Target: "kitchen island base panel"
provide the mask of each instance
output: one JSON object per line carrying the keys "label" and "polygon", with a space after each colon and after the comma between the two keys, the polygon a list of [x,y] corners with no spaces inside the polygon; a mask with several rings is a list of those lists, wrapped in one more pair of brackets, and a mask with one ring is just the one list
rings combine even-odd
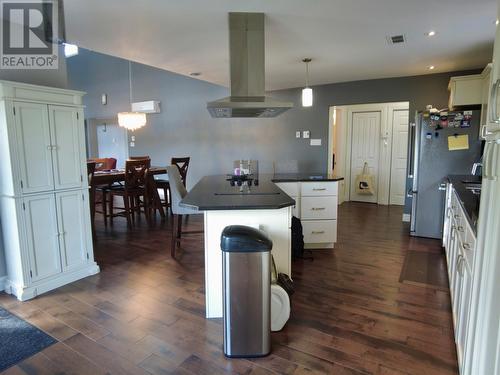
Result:
{"label": "kitchen island base panel", "polygon": [[222,263],[222,254],[220,246],[221,233],[226,226],[233,225],[244,225],[261,229],[270,237],[273,242],[272,252],[278,271],[291,276],[291,227],[292,207],[286,207],[281,209],[237,210],[226,210],[204,211],[205,240],[205,277],[206,311],[206,318],[222,318],[223,306]]}

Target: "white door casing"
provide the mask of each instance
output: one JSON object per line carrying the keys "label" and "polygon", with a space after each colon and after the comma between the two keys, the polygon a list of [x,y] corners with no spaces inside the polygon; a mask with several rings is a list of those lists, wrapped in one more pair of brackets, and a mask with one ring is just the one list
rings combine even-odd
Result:
{"label": "white door casing", "polygon": [[[357,112],[353,113],[352,120],[351,173],[350,200],[355,201],[377,203],[378,197],[378,183],[379,167],[381,120],[381,112],[376,111],[374,112]],[[362,173],[366,162],[368,166],[367,173],[373,175],[375,194],[371,195],[361,195],[356,192],[355,180],[358,175]]]}
{"label": "white door casing", "polygon": [[18,148],[21,191],[24,193],[29,193],[45,191],[49,191],[54,189],[54,183],[52,161],[52,146],[47,105],[34,103],[20,102],[14,102],[17,148]]}
{"label": "white door casing", "polygon": [[405,197],[407,160],[408,138],[408,131],[409,117],[408,110],[394,110],[392,114],[392,149],[391,166],[390,189],[390,199],[389,204],[394,205],[404,205]]}

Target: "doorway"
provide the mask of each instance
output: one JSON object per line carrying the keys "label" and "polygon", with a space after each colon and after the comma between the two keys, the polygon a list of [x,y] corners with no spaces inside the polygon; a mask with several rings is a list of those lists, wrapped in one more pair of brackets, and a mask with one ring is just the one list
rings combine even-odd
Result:
{"label": "doorway", "polygon": [[[336,174],[345,178],[344,183],[339,185],[339,203],[345,201],[356,201],[374,203],[385,205],[404,205],[406,178],[407,147],[409,119],[408,114],[409,102],[397,102],[395,103],[384,103],[338,106],[330,107],[329,147],[329,170]],[[374,190],[372,195],[358,194],[355,187],[356,177],[363,173],[363,169],[372,177]]]}
{"label": "doorway", "polygon": [[[355,112],[352,116],[351,158],[350,200],[364,202],[377,203],[378,199],[378,189],[379,161],[379,156],[380,152],[379,147],[381,116],[381,111],[375,111],[373,112]],[[375,190],[374,194],[358,194],[356,187],[356,180],[358,175],[369,173],[373,178]]]}
{"label": "doorway", "polygon": [[105,158],[112,157],[117,159],[117,168],[124,168],[127,159],[129,154],[128,147],[128,137],[127,130],[118,125],[116,119],[89,119],[87,123],[86,132],[89,158]]}

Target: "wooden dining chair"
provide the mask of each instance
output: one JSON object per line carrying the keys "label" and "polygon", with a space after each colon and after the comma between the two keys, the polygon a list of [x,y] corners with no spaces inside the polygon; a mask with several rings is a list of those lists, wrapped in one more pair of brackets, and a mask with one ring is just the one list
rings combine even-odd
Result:
{"label": "wooden dining chair", "polygon": [[186,188],[182,182],[182,178],[177,167],[175,165],[167,166],[167,171],[170,183],[171,201],[171,209],[173,214],[173,218],[171,226],[171,255],[175,260],[177,247],[180,246],[181,239],[183,234],[199,234],[204,232],[202,231],[182,231],[182,219],[183,215],[201,214],[202,212],[193,208],[184,207],[180,205],[181,200],[186,196],[187,192]]}
{"label": "wooden dining chair", "polygon": [[116,169],[117,158],[93,158],[89,159],[90,163],[92,161],[96,163],[96,171],[103,171],[107,170]]}
{"label": "wooden dining chair", "polygon": [[[186,187],[187,174],[190,161],[190,157],[173,157],[171,160],[171,165],[175,165],[179,172],[181,178],[182,184]],[[170,189],[169,180],[161,179],[156,179],[155,182],[158,189],[162,189],[164,194],[164,205],[166,210],[168,214],[169,207],[171,209]]]}
{"label": "wooden dining chair", "polygon": [[150,156],[131,156],[127,159],[132,160],[149,160],[151,159]]}
{"label": "wooden dining chair", "polygon": [[[150,159],[142,159],[140,160],[127,160],[125,167],[125,180],[123,186],[112,186],[110,189],[109,215],[111,224],[113,224],[113,217],[122,216],[126,218],[128,227],[131,228],[135,220],[135,214],[138,213],[140,214],[141,204],[147,205],[148,200],[146,196],[146,183],[149,172],[150,164]],[[124,207],[120,207],[121,211],[115,214],[114,199],[115,196],[121,196],[123,199]],[[148,210],[146,206],[144,212],[148,215]],[[141,202],[141,196],[143,199]]]}

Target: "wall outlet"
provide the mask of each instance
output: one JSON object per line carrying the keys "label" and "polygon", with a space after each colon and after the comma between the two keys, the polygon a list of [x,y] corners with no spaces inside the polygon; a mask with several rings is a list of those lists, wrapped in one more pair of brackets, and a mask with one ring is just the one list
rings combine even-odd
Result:
{"label": "wall outlet", "polygon": [[310,131],[306,130],[307,131],[303,131],[303,138],[310,138]]}
{"label": "wall outlet", "polygon": [[130,142],[130,147],[135,147],[135,142]]}
{"label": "wall outlet", "polygon": [[107,105],[107,94],[103,93],[101,96],[101,104],[103,105]]}
{"label": "wall outlet", "polygon": [[301,138],[301,131],[296,131],[296,138]]}
{"label": "wall outlet", "polygon": [[131,138],[131,141],[135,142],[136,138],[135,135],[133,135],[129,138]]}

